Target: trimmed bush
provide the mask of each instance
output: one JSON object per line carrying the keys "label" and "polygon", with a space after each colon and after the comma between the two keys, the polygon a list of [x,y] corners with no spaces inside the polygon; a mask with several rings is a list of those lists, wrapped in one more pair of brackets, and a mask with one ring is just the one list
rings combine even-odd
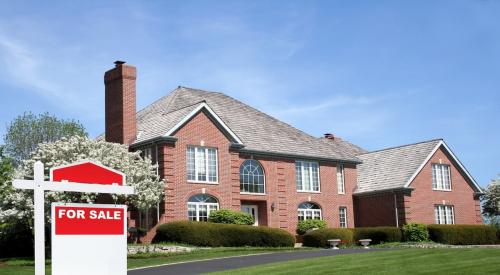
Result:
{"label": "trimmed bush", "polygon": [[339,228],[331,229],[322,229],[311,231],[307,233],[303,236],[303,245],[310,247],[329,247],[328,239],[341,239],[343,244],[351,244],[353,241],[353,233],[351,229]]}
{"label": "trimmed bush", "polygon": [[34,251],[33,246],[34,245],[33,240],[32,232],[27,224],[20,223],[4,223],[0,225],[0,258],[21,257],[26,257],[33,256]]}
{"label": "trimmed bush", "polygon": [[361,239],[370,239],[372,240],[371,244],[379,244],[385,242],[402,242],[402,233],[400,228],[396,227],[362,227],[360,228],[354,228],[354,240],[357,241]]}
{"label": "trimmed bush", "polygon": [[429,225],[428,227],[430,238],[433,241],[441,243],[456,245],[467,245],[490,244],[495,244],[497,241],[496,230],[494,227],[486,225]]}
{"label": "trimmed bush", "polygon": [[252,215],[243,212],[224,209],[220,209],[222,210],[218,210],[210,212],[209,222],[227,224],[249,225],[253,225],[254,224],[254,220]]}
{"label": "trimmed bush", "polygon": [[218,246],[233,247],[249,246],[260,247],[293,247],[295,242],[294,238],[291,234],[284,230],[280,229],[265,227],[257,227],[245,225],[221,224],[206,222],[177,221],[179,222],[172,222],[161,225],[157,228],[156,234],[152,241],[153,243],[166,242],[172,242],[183,243],[197,246],[220,247]]}
{"label": "trimmed bush", "polygon": [[326,228],[327,224],[326,221],[322,220],[313,219],[309,220],[303,220],[299,222],[296,230],[297,234],[302,235],[306,233],[307,231],[315,228],[320,229]]}
{"label": "trimmed bush", "polygon": [[405,224],[402,229],[403,233],[404,241],[420,242],[429,240],[429,233],[425,224],[413,223],[408,223],[410,224]]}

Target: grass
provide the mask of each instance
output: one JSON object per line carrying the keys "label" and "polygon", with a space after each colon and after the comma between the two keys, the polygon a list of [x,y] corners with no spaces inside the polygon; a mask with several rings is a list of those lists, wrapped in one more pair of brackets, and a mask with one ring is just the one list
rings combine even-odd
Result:
{"label": "grass", "polygon": [[407,249],[361,254],[352,254],[322,257],[317,258],[262,265],[246,268],[227,271],[213,274],[336,274],[449,274],[500,274],[500,249],[494,248],[474,248],[468,249],[450,248],[448,249]]}
{"label": "grass", "polygon": [[[182,262],[188,261],[201,260],[225,257],[247,255],[261,253],[307,250],[308,248],[297,249],[291,248],[269,248],[247,247],[242,247],[240,248],[223,248],[201,249],[190,252],[180,253],[174,253],[152,254],[148,253],[131,255],[128,256],[128,268],[134,268],[155,265]],[[0,275],[30,275],[34,274],[34,263],[33,259],[11,258],[13,259],[0,259]],[[46,260],[46,274],[50,275],[50,260]]]}

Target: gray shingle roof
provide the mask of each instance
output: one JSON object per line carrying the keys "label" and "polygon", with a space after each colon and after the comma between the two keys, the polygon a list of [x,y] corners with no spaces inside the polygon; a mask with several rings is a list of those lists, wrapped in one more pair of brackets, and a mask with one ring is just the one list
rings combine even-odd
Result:
{"label": "gray shingle roof", "polygon": [[378,191],[387,189],[402,188],[417,170],[441,140],[440,138],[433,140],[376,151],[359,155],[358,158],[362,159],[362,164],[358,165],[358,184],[355,193],[360,193]]}
{"label": "gray shingle roof", "polygon": [[215,92],[211,92],[183,87],[179,87],[168,95],[158,100],[137,113],[137,118],[139,135],[136,143],[149,139],[162,136],[201,103],[205,102],[238,137],[244,144],[244,150],[294,155],[312,158],[320,158],[359,162],[353,150],[348,150],[346,143],[328,144],[314,137],[224,94]]}

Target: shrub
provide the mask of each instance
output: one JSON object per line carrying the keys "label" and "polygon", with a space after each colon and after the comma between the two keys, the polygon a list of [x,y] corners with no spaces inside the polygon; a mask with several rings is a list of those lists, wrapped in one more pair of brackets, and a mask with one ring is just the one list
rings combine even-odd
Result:
{"label": "shrub", "polygon": [[231,247],[247,246],[264,247],[293,247],[295,242],[293,236],[285,230],[266,227],[257,227],[245,225],[221,224],[206,222],[177,221],[164,224],[159,226],[153,239],[153,243],[166,242],[172,242],[183,243],[198,246],[203,246],[216,247],[220,246]]}
{"label": "shrub", "polygon": [[464,245],[487,244],[495,244],[497,240],[496,229],[493,227],[485,225],[429,225],[428,227],[431,240],[436,242],[455,245]]}
{"label": "shrub", "polygon": [[353,242],[353,233],[351,229],[339,228],[341,229],[322,229],[311,231],[307,233],[303,236],[303,245],[311,247],[329,247],[328,239],[341,239],[343,244],[349,244]]}
{"label": "shrub", "polygon": [[212,211],[209,218],[209,222],[227,224],[249,225],[253,225],[254,224],[254,220],[252,216],[252,215],[243,212],[224,209],[213,211]]}
{"label": "shrub", "polygon": [[7,223],[0,224],[0,258],[20,257],[24,257],[33,256],[34,251],[33,246],[32,232],[27,224],[19,222],[15,222],[11,223],[7,222]]}
{"label": "shrub", "polygon": [[326,221],[322,220],[313,219],[311,220],[303,220],[299,222],[296,230],[297,234],[302,235],[306,233],[307,231],[315,228],[320,229],[326,228],[327,224]]}
{"label": "shrub", "polygon": [[417,223],[408,223],[410,224],[405,224],[402,229],[403,233],[404,240],[407,241],[420,242],[429,240],[429,233],[426,225]]}
{"label": "shrub", "polygon": [[402,233],[400,228],[396,227],[364,227],[359,228],[354,228],[354,240],[359,241],[357,240],[364,239],[371,239],[373,244],[379,244],[385,242],[402,242]]}

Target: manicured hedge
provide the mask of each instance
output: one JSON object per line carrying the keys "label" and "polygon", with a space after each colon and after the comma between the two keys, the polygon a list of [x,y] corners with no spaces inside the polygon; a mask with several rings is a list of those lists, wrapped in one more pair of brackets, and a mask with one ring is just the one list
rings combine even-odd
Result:
{"label": "manicured hedge", "polygon": [[311,231],[307,233],[303,236],[303,245],[310,247],[329,247],[328,239],[341,239],[343,244],[351,244],[353,241],[353,231],[350,229],[341,228],[343,229],[333,229],[322,229]]}
{"label": "manicured hedge", "polygon": [[239,211],[235,211],[226,209],[222,209],[220,210],[212,211],[209,218],[209,222],[218,223],[228,224],[249,225],[253,225],[254,223],[254,218],[250,214]]}
{"label": "manicured hedge", "polygon": [[294,237],[289,233],[281,229],[243,225],[221,224],[205,222],[198,222],[180,221],[167,223],[159,226],[152,243],[167,242],[176,242],[199,246],[217,247],[221,246],[230,247],[250,246],[261,247],[293,247],[295,242]]}
{"label": "manicured hedge", "polygon": [[354,228],[354,241],[357,241],[361,239],[370,239],[372,240],[371,244],[379,244],[383,242],[402,242],[402,233],[400,228],[396,227],[361,227],[359,228]]}
{"label": "manicured hedge", "polygon": [[322,229],[327,227],[327,225],[326,221],[322,220],[312,219],[310,220],[303,220],[298,223],[297,228],[296,230],[297,234],[302,235],[306,233],[308,231],[312,229]]}
{"label": "manicured hedge", "polygon": [[429,225],[428,227],[430,238],[433,241],[441,243],[456,245],[466,245],[489,244],[495,244],[497,241],[496,230],[494,227],[486,225]]}

